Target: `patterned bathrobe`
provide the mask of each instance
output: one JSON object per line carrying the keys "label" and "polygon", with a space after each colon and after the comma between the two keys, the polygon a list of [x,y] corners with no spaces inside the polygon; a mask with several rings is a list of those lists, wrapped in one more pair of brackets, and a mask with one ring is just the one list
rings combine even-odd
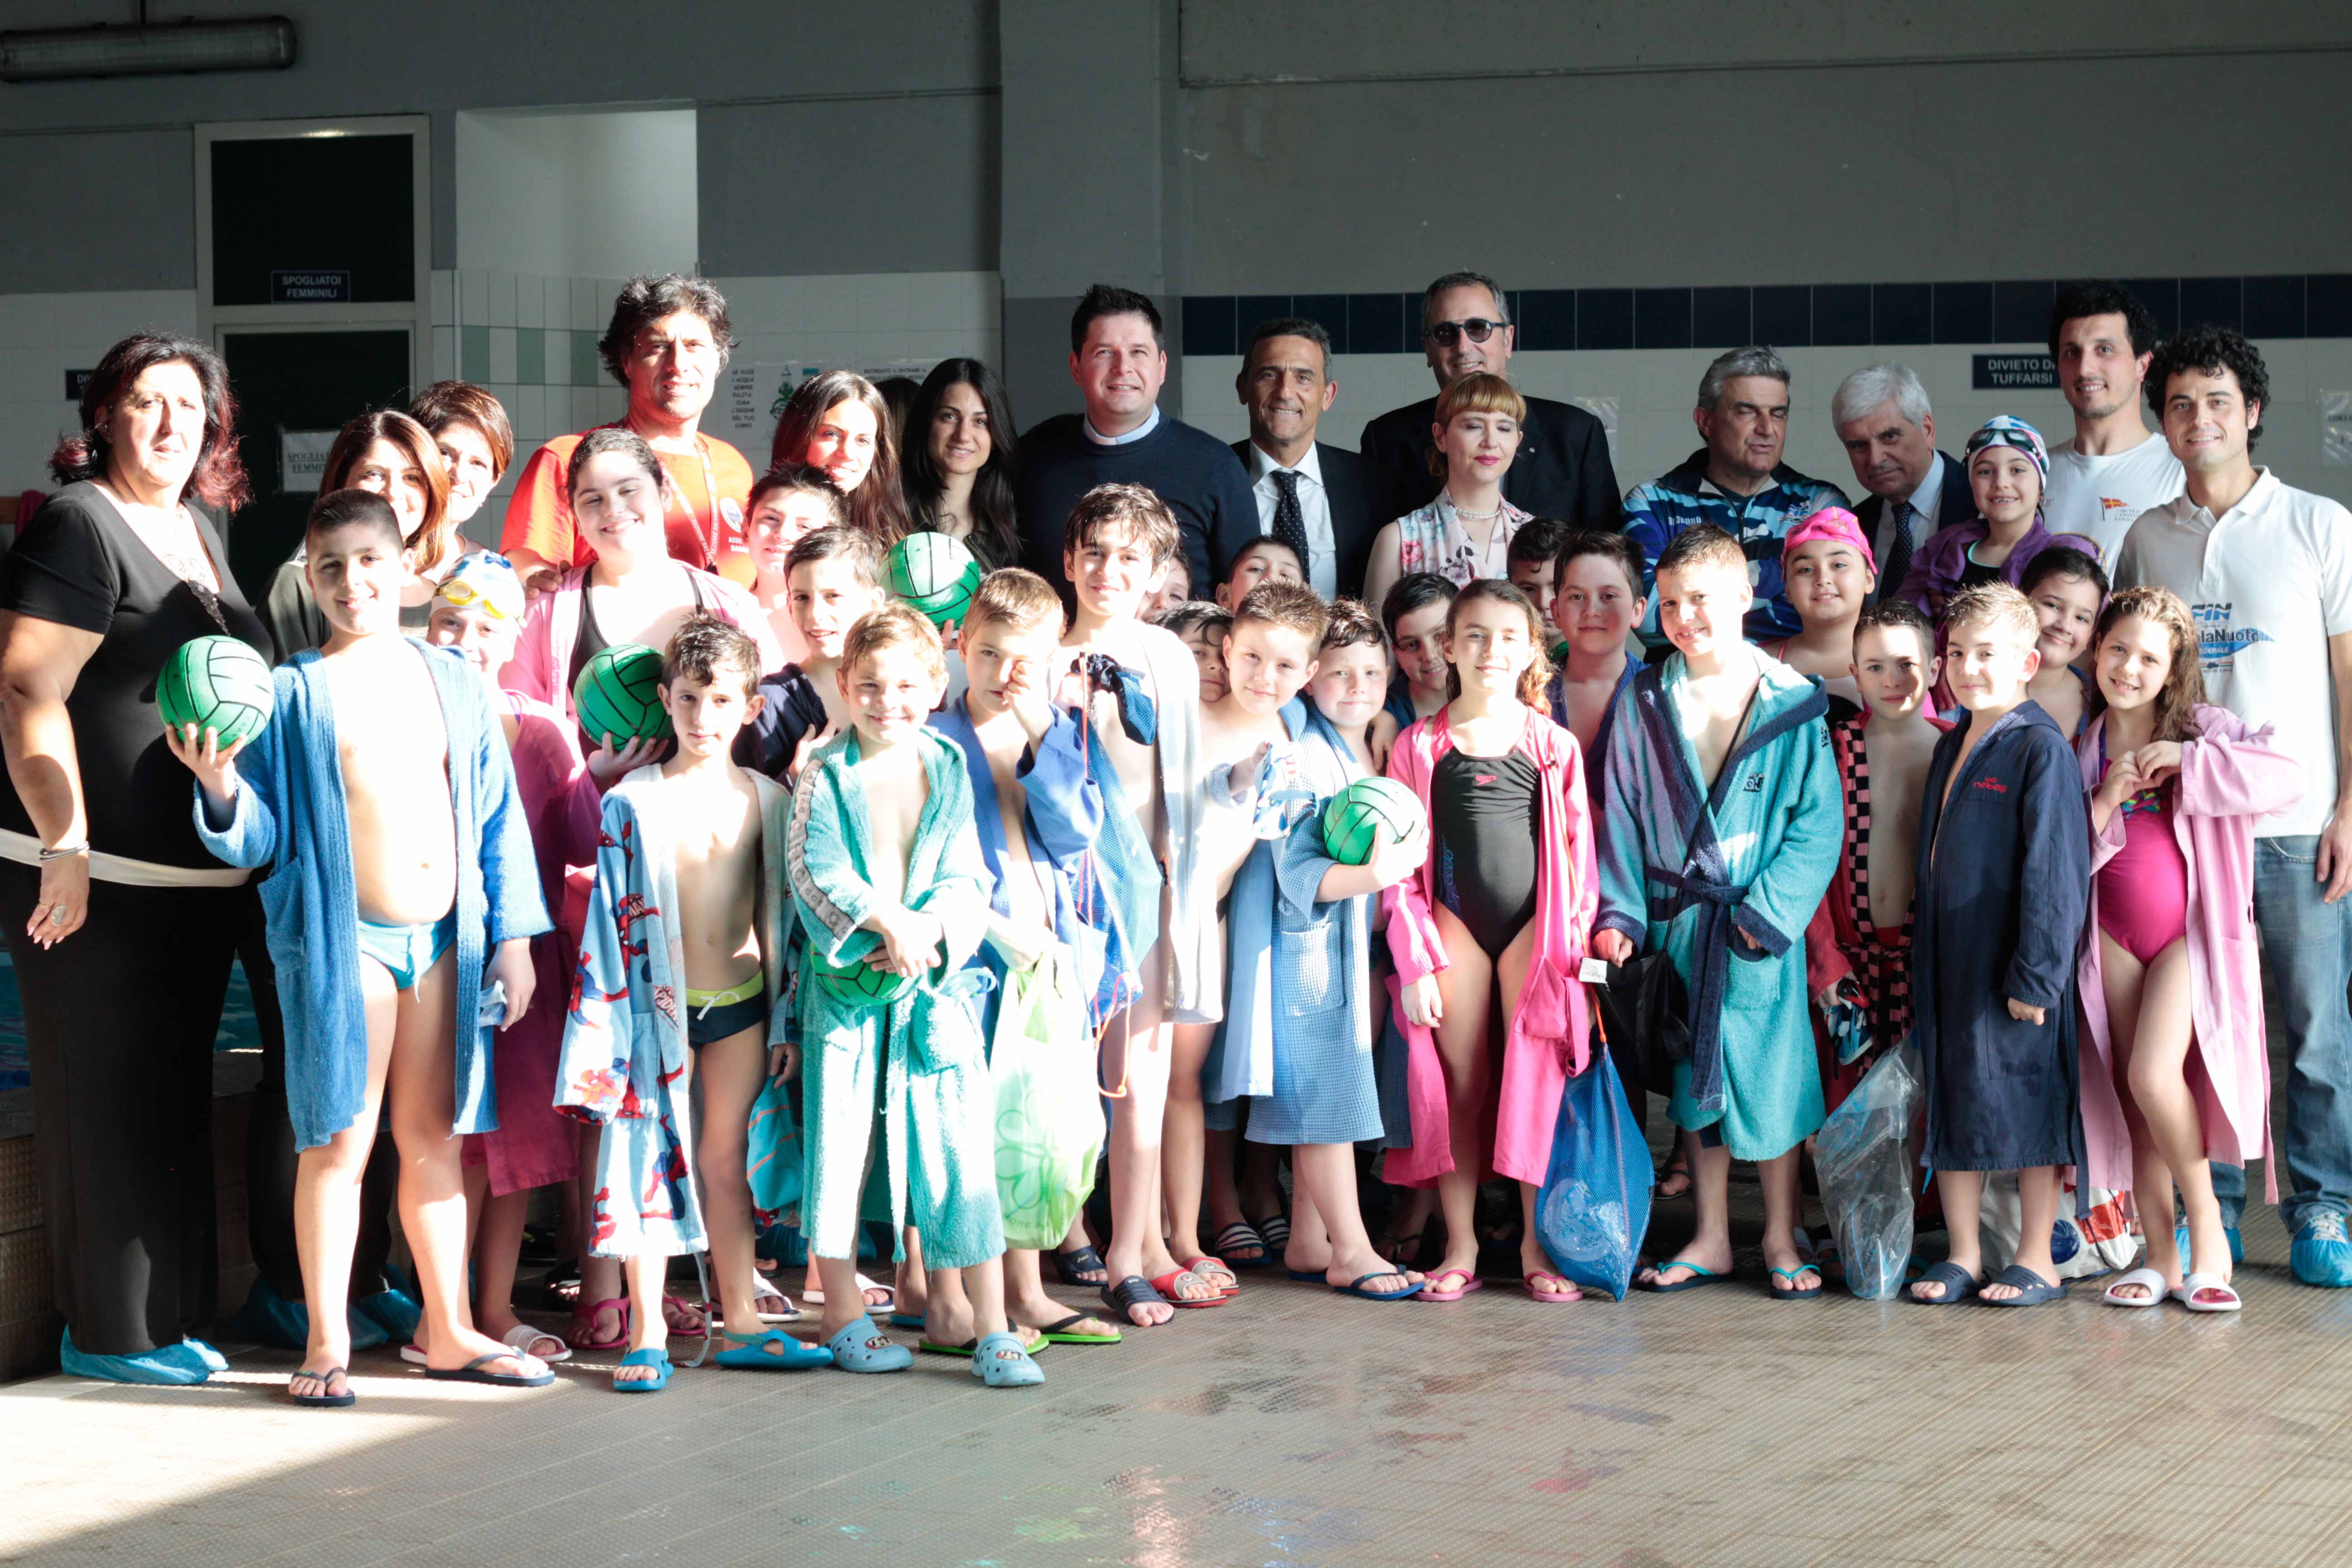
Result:
{"label": "patterned bathrobe", "polygon": [[[688,1093],[683,935],[673,913],[678,908],[669,795],[662,789],[658,764],[633,771],[604,798],[595,872],[565,1029],[556,1103],[569,1114],[601,1125],[590,1247],[599,1257],[680,1256],[702,1250],[708,1243],[691,1167],[694,1142]],[[761,813],[761,889],[756,918],[762,955],[764,994],[772,1005],[782,992],[788,900],[782,895],[790,797],[770,780],[748,772],[759,795]],[[781,1037],[781,1022],[771,1026],[771,1041]]]}
{"label": "patterned bathrobe", "polygon": [[[928,1267],[965,1268],[1002,1254],[1004,1243],[995,1185],[992,1085],[987,1071],[980,1005],[992,977],[965,964],[984,937],[991,889],[973,820],[973,792],[961,749],[927,728],[907,743],[919,747],[928,788],[898,901],[943,921],[943,961],[906,996],[883,1007],[850,1006],[803,976],[797,1005],[803,1048],[805,1172],[802,1227],[814,1256],[852,1258],[878,1097],[885,1131],[894,1230],[911,1222],[921,1236]],[[880,902],[869,867],[871,834],[864,784],[856,773],[861,744],[854,728],[821,748],[802,773],[793,801],[788,866],[802,927],[817,954],[836,967],[860,963],[881,943],[863,923]]]}

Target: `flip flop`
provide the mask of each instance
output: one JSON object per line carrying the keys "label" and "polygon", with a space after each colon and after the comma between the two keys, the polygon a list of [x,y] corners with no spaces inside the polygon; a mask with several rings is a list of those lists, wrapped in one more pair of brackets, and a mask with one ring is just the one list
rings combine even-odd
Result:
{"label": "flip flop", "polygon": [[291,1377],[288,1387],[292,1403],[307,1407],[330,1408],[350,1407],[356,1403],[356,1395],[350,1390],[348,1368],[338,1366],[315,1373],[299,1372],[293,1376],[315,1378],[324,1385],[331,1386],[331,1380],[339,1376],[344,1379],[345,1391],[339,1394],[331,1392],[313,1395],[296,1394],[291,1393]]}
{"label": "flip flop", "polygon": [[[2143,1267],[2134,1268],[2106,1287],[2101,1294],[2105,1305],[2126,1309],[2151,1309],[2161,1304],[2169,1292],[2163,1271]],[[2118,1296],[2117,1291],[2130,1286],[2142,1287],[2147,1294],[2137,1298]]]}
{"label": "flip flop", "polygon": [[674,1308],[699,1322],[685,1327],[668,1323],[666,1313],[665,1321],[667,1334],[671,1337],[686,1339],[703,1339],[709,1337],[711,1309],[706,1304],[698,1305],[676,1296],[665,1294],[662,1304],[666,1309]]}
{"label": "flip flop", "polygon": [[1725,1280],[1727,1276],[1685,1259],[1675,1258],[1654,1267],[1654,1276],[1662,1276],[1666,1270],[1678,1268],[1689,1271],[1689,1279],[1672,1284],[1662,1283],[1656,1277],[1645,1281],[1636,1278],[1633,1288],[1654,1293],[1675,1293],[1697,1289]]}
{"label": "flip flop", "polygon": [[[2211,1273],[2190,1273],[2184,1276],[2182,1287],[2169,1292],[2170,1298],[2193,1313],[2232,1313],[2242,1310],[2242,1302],[2239,1295],[2229,1282]],[[2200,1300],[2200,1296],[2215,1293],[2226,1299],[2221,1300]]]}
{"label": "flip flop", "polygon": [[[755,1309],[761,1321],[772,1324],[797,1321],[803,1315],[785,1294],[764,1275],[755,1276],[754,1301]],[[781,1308],[772,1308],[769,1302],[781,1302]]]}
{"label": "flip flop", "polygon": [[[1427,1279],[1414,1293],[1414,1299],[1427,1302],[1442,1303],[1458,1301],[1467,1295],[1484,1289],[1486,1281],[1466,1269],[1453,1267]],[[1465,1282],[1454,1288],[1440,1288],[1438,1282],[1451,1277],[1459,1277]]]}
{"label": "flip flop", "polygon": [[1103,1289],[1110,1285],[1108,1279],[1092,1280],[1076,1278],[1081,1273],[1099,1271],[1108,1276],[1108,1270],[1097,1249],[1089,1244],[1067,1251],[1055,1250],[1050,1255],[1058,1278],[1063,1285]]}
{"label": "flip flop", "polygon": [[890,1326],[902,1329],[919,1330],[925,1327],[927,1320],[923,1314],[903,1312],[893,1310],[887,1314],[887,1321]]}
{"label": "flip flop", "polygon": [[[1245,1221],[1237,1221],[1223,1226],[1213,1238],[1213,1247],[1229,1267],[1235,1269],[1269,1267],[1274,1261],[1274,1256],[1255,1229]],[[1245,1249],[1254,1249],[1257,1254],[1255,1258],[1231,1256]]]}
{"label": "flip flop", "polygon": [[1289,1268],[1286,1266],[1286,1270],[1288,1279],[1297,1282],[1327,1283],[1328,1270],[1321,1270]]}
{"label": "flip flop", "polygon": [[912,1367],[913,1352],[884,1336],[870,1316],[862,1315],[826,1342],[824,1348],[831,1353],[835,1369],[855,1373],[876,1373],[903,1372]]}
{"label": "flip flop", "polygon": [[502,1351],[476,1357],[462,1368],[446,1369],[425,1368],[425,1375],[432,1380],[473,1383],[504,1387],[530,1388],[546,1386],[555,1381],[554,1373],[543,1369],[536,1374],[497,1373],[481,1370],[490,1363],[506,1359],[517,1359],[526,1362],[535,1359],[511,1351]]}
{"label": "flip flop", "polygon": [[[1139,1276],[1130,1276],[1115,1283],[1103,1286],[1100,1292],[1104,1303],[1123,1318],[1133,1306],[1155,1303],[1169,1304],[1166,1298],[1148,1280]],[[1160,1324],[1136,1326],[1165,1326]]]}
{"label": "flip flop", "polygon": [[[833,1364],[833,1355],[825,1347],[805,1344],[793,1336],[773,1330],[756,1335],[721,1334],[730,1346],[709,1357],[716,1365],[736,1370],[771,1371],[803,1370]],[[769,1345],[781,1345],[781,1353],[772,1353]]]}
{"label": "flip flop", "polygon": [[656,1346],[629,1352],[622,1358],[620,1365],[625,1367],[652,1367],[657,1370],[652,1379],[623,1380],[615,1376],[611,1385],[615,1393],[633,1394],[658,1392],[666,1388],[673,1369],[666,1350]]}
{"label": "flip flop", "polygon": [[1193,1274],[1187,1268],[1180,1268],[1151,1279],[1150,1284],[1171,1306],[1182,1310],[1198,1309],[1220,1306],[1232,1298],[1230,1294],[1221,1289],[1218,1294],[1205,1298],[1186,1299],[1177,1294],[1177,1282],[1188,1277],[1205,1280],[1206,1277]]}
{"label": "flip flop", "polygon": [[[551,1364],[567,1362],[572,1353],[572,1350],[559,1335],[520,1322],[501,1337],[502,1342],[518,1352]],[[542,1340],[554,1342],[558,1348],[553,1353],[538,1352],[531,1350],[532,1344]]]}
{"label": "flip flop", "polygon": [[[1531,1299],[1546,1304],[1563,1304],[1582,1300],[1581,1289],[1563,1276],[1550,1271],[1540,1269],[1525,1274],[1522,1282]],[[1538,1282],[1549,1282],[1557,1286],[1558,1289],[1538,1289]]]}
{"label": "flip flop", "polygon": [[972,1352],[972,1373],[992,1388],[1036,1386],[1045,1383],[1045,1375],[1016,1334],[1010,1331],[995,1331],[976,1340]]}
{"label": "flip flop", "polygon": [[2000,1283],[2016,1288],[2020,1294],[2008,1298],[1989,1298],[1979,1292],[1979,1304],[1993,1307],[2028,1307],[2064,1299],[2067,1294],[2067,1283],[2062,1280],[2054,1284],[2043,1280],[2030,1268],[2013,1264],[1986,1281],[1987,1285]]}
{"label": "flip flop", "polygon": [[1374,1291],[1365,1288],[1367,1280],[1397,1275],[1400,1270],[1389,1268],[1370,1272],[1359,1277],[1347,1286],[1328,1286],[1334,1293],[1369,1300],[1386,1301],[1407,1300],[1419,1295],[1426,1282],[1409,1282],[1401,1289],[1383,1291]]}
{"label": "flip flop", "polygon": [[[1790,1269],[1773,1268],[1769,1270],[1767,1287],[1769,1299],[1776,1301],[1785,1301],[1822,1299],[1826,1294],[1826,1280],[1817,1264],[1807,1262]],[[1807,1272],[1814,1273],[1819,1283],[1810,1290],[1798,1288],[1796,1282],[1799,1276]]]}
{"label": "flip flop", "polygon": [[[897,1292],[895,1287],[872,1280],[861,1273],[855,1278],[862,1298],[867,1292],[879,1291],[888,1296],[890,1300],[877,1303],[866,1303],[869,1312],[874,1310],[888,1310],[896,1307]],[[804,1289],[803,1300],[807,1303],[821,1307],[824,1304],[825,1297],[822,1289]]]}
{"label": "flip flop", "polygon": [[[568,1342],[573,1349],[585,1352],[607,1352],[625,1347],[631,1341],[632,1306],[627,1298],[613,1298],[597,1301],[583,1308],[575,1308]],[[607,1341],[596,1341],[586,1337],[592,1333],[595,1315],[608,1308],[616,1310],[620,1325],[617,1336]]]}
{"label": "flip flop", "polygon": [[1269,1257],[1278,1256],[1286,1247],[1291,1233],[1290,1222],[1286,1215],[1277,1212],[1263,1219],[1255,1219],[1247,1221],[1262,1238]]}
{"label": "flip flop", "polygon": [[1922,1298],[1906,1289],[1906,1297],[1918,1304],[1933,1306],[1948,1306],[1975,1297],[1985,1281],[1979,1281],[1972,1273],[1946,1258],[1927,1268],[1913,1284],[1941,1284],[1945,1292],[1938,1298]]}
{"label": "flip flop", "polygon": [[1107,1335],[1086,1334],[1072,1331],[1072,1326],[1087,1321],[1090,1314],[1073,1313],[1051,1324],[1044,1326],[1039,1331],[1047,1343],[1090,1344],[1116,1344],[1121,1342],[1121,1334],[1115,1328]]}
{"label": "flip flop", "polygon": [[1240,1289],[1238,1279],[1221,1258],[1203,1255],[1181,1261],[1181,1268],[1213,1283],[1218,1283],[1213,1270],[1220,1271],[1232,1279],[1233,1283],[1220,1285],[1219,1289],[1229,1299],[1239,1294]]}

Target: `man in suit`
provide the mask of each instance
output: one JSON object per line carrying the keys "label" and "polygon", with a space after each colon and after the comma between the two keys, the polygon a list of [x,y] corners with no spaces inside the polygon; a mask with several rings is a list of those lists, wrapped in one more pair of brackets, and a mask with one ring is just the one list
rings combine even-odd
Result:
{"label": "man in suit", "polygon": [[1321,324],[1297,317],[1263,322],[1253,331],[1235,388],[1249,414],[1250,438],[1233,446],[1253,487],[1260,533],[1284,540],[1306,564],[1307,584],[1324,598],[1360,595],[1374,534],[1385,519],[1377,514],[1370,476],[1358,454],[1320,443],[1316,439],[1320,415],[1334,403],[1338,388],[1329,372],[1330,338]]}
{"label": "man in suit", "polygon": [[1901,364],[1879,363],[1854,372],[1841,383],[1832,398],[1832,419],[1857,480],[1869,494],[1853,510],[1880,567],[1877,581],[1883,593],[1900,585],[1916,549],[1939,530],[1972,519],[1977,512],[1966,473],[1959,464],[1936,448],[1934,421],[1927,395],[1915,373]]}
{"label": "man in suit", "polygon": [[[1502,485],[1506,500],[1535,516],[1557,518],[1580,528],[1614,531],[1621,526],[1620,495],[1602,426],[1595,416],[1571,405],[1529,396],[1520,447]],[[1441,276],[1424,290],[1420,335],[1425,358],[1441,390],[1475,371],[1506,375],[1516,338],[1502,289],[1486,275],[1465,271]],[[1360,438],[1360,455],[1379,479],[1378,515],[1383,524],[1429,503],[1441,485],[1429,467],[1435,402],[1433,397],[1381,415],[1366,425]]]}

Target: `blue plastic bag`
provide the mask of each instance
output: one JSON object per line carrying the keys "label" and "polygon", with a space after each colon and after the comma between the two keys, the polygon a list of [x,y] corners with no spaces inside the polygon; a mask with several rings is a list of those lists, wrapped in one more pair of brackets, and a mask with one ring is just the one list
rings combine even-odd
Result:
{"label": "blue plastic bag", "polygon": [[1654,1170],[1651,1155],[1606,1046],[1593,1049],[1587,1071],[1566,1080],[1552,1150],[1537,1210],[1538,1237],[1560,1274],[1581,1289],[1605,1290],[1621,1301],[1629,1289],[1649,1217]]}

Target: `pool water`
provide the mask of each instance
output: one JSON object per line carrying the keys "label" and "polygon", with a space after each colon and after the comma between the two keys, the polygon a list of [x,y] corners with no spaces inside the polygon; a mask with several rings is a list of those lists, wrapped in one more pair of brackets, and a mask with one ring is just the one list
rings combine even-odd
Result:
{"label": "pool water", "polygon": [[[28,1051],[22,1010],[11,958],[0,951],[0,1090],[24,1087],[29,1083]],[[251,993],[240,963],[233,968],[215,1049],[258,1048],[260,1042]]]}

